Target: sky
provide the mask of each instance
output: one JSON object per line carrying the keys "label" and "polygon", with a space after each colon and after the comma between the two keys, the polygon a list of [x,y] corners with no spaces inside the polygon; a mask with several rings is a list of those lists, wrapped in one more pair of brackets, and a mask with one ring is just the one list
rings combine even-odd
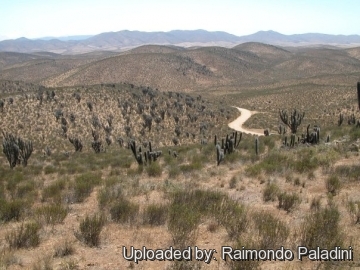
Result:
{"label": "sky", "polygon": [[360,35],[360,0],[234,0],[127,0],[0,0],[0,40],[24,37],[31,38],[72,36],[77,35],[93,35],[105,32],[114,32],[123,30],[154,31],[187,30],[203,29],[209,31],[223,31],[239,36],[252,34],[259,31],[273,30],[285,34],[320,33],[329,34]]}

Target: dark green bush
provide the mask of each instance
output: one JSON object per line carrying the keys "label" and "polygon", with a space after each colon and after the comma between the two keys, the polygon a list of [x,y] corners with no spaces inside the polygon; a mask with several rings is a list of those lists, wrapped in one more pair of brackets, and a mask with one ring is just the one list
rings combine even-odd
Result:
{"label": "dark green bush", "polygon": [[148,166],[147,165],[146,169],[148,176],[152,177],[156,177],[161,176],[162,172],[162,168],[160,164],[157,162],[153,162]]}
{"label": "dark green bush", "polygon": [[80,231],[75,234],[76,237],[87,245],[91,247],[98,246],[100,242],[100,234],[102,229],[105,224],[105,218],[101,215],[95,215],[93,216],[86,216],[80,223]]}
{"label": "dark green bush", "polygon": [[163,225],[166,223],[168,212],[168,205],[149,204],[146,208],[145,208],[143,216],[143,222],[144,224],[148,224],[154,226],[158,226]]}
{"label": "dark green bush", "polygon": [[335,175],[333,175],[328,178],[327,177],[326,183],[326,187],[329,193],[330,193],[334,196],[338,194],[340,190],[341,186],[341,184],[339,178]]}
{"label": "dark green bush", "polygon": [[249,222],[248,212],[245,206],[234,201],[228,198],[226,198],[222,203],[220,208],[216,214],[216,218],[220,225],[224,226],[228,234],[231,239],[238,239],[243,232],[245,232],[248,226]]}
{"label": "dark green bush", "polygon": [[253,220],[256,228],[260,237],[260,241],[259,243],[261,249],[276,249],[280,247],[280,246],[284,246],[289,236],[290,231],[285,222],[281,221],[279,218],[275,218],[272,214],[264,212],[259,213],[255,213],[253,216]]}
{"label": "dark green bush", "polygon": [[46,200],[51,199],[55,202],[59,203],[61,200],[61,194],[62,190],[64,190],[66,186],[66,182],[64,179],[61,179],[57,180],[53,183],[42,190],[42,200],[44,201],[48,201]]}
{"label": "dark green bush", "polygon": [[53,224],[62,223],[65,218],[66,218],[68,210],[61,205],[59,204],[54,204],[52,205],[48,205],[42,206],[36,209],[35,213],[38,217],[38,219],[46,224]]}
{"label": "dark green bush", "polygon": [[139,205],[131,202],[125,199],[121,199],[121,200],[115,203],[110,209],[111,219],[116,222],[121,223],[127,223],[131,225],[134,224],[138,215],[139,209]]}
{"label": "dark green bush", "polygon": [[74,185],[74,192],[75,202],[83,202],[85,198],[86,198],[90,195],[92,191],[95,186],[100,184],[101,180],[101,176],[96,174],[92,174],[88,173],[90,174],[84,174],[79,176],[75,178]]}
{"label": "dark green bush", "polygon": [[32,222],[28,222],[30,223],[22,223],[19,228],[16,229],[12,231],[7,235],[6,236],[6,240],[8,243],[10,248],[16,248],[14,249],[24,248],[35,247],[39,245],[40,241],[39,233],[40,227],[38,223]]}
{"label": "dark green bush", "polygon": [[279,208],[283,209],[288,212],[289,212],[295,208],[301,201],[300,197],[295,193],[291,194],[285,193],[287,192],[283,192],[278,195],[279,206],[278,204]]}
{"label": "dark green bush", "polygon": [[302,226],[301,231],[301,245],[308,247],[310,249],[314,249],[319,246],[323,249],[331,249],[337,246],[343,246],[344,236],[341,231],[340,224],[340,214],[338,210],[335,206],[332,205],[325,208],[315,212],[311,213],[305,220]]}
{"label": "dark green bush", "polygon": [[26,205],[24,201],[20,200],[14,200],[12,201],[0,200],[0,220],[4,222],[8,222],[13,220],[18,221],[20,218],[25,209]]}
{"label": "dark green bush", "polygon": [[275,201],[277,199],[278,193],[279,195],[280,190],[277,184],[275,183],[268,183],[265,188],[263,192],[263,198],[264,202],[273,201]]}
{"label": "dark green bush", "polygon": [[185,248],[186,246],[194,244],[196,240],[196,234],[197,228],[200,222],[201,214],[190,206],[186,204],[178,204],[174,203],[169,206],[168,229],[172,237],[175,247],[180,248]]}

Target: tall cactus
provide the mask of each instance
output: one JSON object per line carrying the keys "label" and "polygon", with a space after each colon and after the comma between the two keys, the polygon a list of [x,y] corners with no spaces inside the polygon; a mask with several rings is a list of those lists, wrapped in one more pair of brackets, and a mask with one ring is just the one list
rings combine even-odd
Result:
{"label": "tall cactus", "polygon": [[216,145],[217,159],[217,165],[218,167],[220,163],[224,158],[224,150],[222,149],[221,148],[219,144]]}
{"label": "tall cactus", "polygon": [[358,108],[360,111],[360,82],[357,82],[357,90],[358,104]]}
{"label": "tall cactus", "polygon": [[290,128],[291,132],[291,133],[296,134],[297,130],[301,123],[305,115],[305,112],[301,113],[303,114],[299,113],[296,109],[294,109],[290,116],[290,118],[286,110],[279,110],[279,115],[282,122]]}
{"label": "tall cactus", "polygon": [[257,136],[255,139],[255,152],[257,156],[259,153],[259,140]]}
{"label": "tall cactus", "polygon": [[4,139],[3,144],[3,152],[7,158],[8,162],[9,162],[10,168],[15,168],[16,164],[20,164],[22,162],[23,166],[26,167],[27,165],[28,160],[30,157],[33,151],[33,146],[31,141],[25,141],[19,137],[13,136],[15,135],[5,133],[3,132]]}
{"label": "tall cactus", "polygon": [[290,139],[290,147],[294,147],[295,145],[295,136],[296,138],[295,134],[291,134]]}

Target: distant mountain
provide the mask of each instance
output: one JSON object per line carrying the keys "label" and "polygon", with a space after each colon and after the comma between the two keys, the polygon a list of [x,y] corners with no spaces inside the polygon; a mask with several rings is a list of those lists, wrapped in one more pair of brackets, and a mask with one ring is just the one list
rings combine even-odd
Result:
{"label": "distant mountain", "polygon": [[176,30],[168,32],[149,32],[133,31],[123,30],[125,31],[103,33],[93,36],[74,36],[58,38],[58,39],[45,38],[34,40],[23,38],[12,40],[5,40],[0,42],[0,51],[30,53],[40,51],[45,51],[63,54],[73,54],[90,52],[95,51],[121,51],[144,45],[152,44],[161,45],[174,45],[187,47],[196,46],[215,46],[232,47],[239,44],[247,42],[258,42],[275,45],[290,46],[325,45],[360,46],[360,35],[330,35],[313,33],[290,35],[286,35],[273,31],[260,31],[254,34],[240,37],[224,32],[211,32],[203,30]]}
{"label": "distant mountain", "polygon": [[51,40],[56,39],[62,41],[79,40],[84,40],[89,38],[93,36],[94,35],[75,35],[77,36],[72,36],[56,37],[45,37],[33,39],[34,40]]}

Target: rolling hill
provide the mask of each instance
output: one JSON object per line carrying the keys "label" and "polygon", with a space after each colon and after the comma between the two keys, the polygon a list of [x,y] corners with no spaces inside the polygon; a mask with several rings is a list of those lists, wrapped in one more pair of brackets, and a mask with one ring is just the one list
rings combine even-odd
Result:
{"label": "rolling hill", "polygon": [[32,40],[24,37],[13,40],[5,40],[0,42],[0,51],[29,53],[41,51],[46,51],[63,54],[73,54],[84,53],[94,51],[123,51],[139,46],[152,44],[163,45],[174,45],[187,47],[200,46],[219,46],[232,47],[240,43],[253,42],[265,43],[274,45],[289,46],[327,45],[344,46],[360,46],[360,36],[356,35],[345,36],[343,35],[329,35],[314,33],[290,35],[286,35],[273,31],[260,31],[250,35],[242,36],[238,36],[219,31],[215,32],[211,32],[203,30],[177,30],[166,32],[146,32],[122,30],[124,31],[102,33],[97,35],[78,39],[57,38],[49,39],[50,38]]}
{"label": "rolling hill", "polygon": [[[359,48],[346,49],[326,47],[313,47],[293,49],[255,42],[250,42],[237,45],[232,48],[216,47],[185,48],[176,46],[145,45],[120,53],[102,51],[70,56],[41,52],[35,54],[13,53],[0,53],[0,79],[38,83],[51,87],[56,87],[99,84],[104,83],[121,83],[125,82],[137,85],[151,86],[162,91],[207,91],[219,89],[231,89],[239,91],[251,87],[258,87],[265,88],[271,85],[313,82],[316,75],[329,78],[333,77],[343,81],[347,74],[360,74]],[[321,83],[326,84],[326,78]]]}

